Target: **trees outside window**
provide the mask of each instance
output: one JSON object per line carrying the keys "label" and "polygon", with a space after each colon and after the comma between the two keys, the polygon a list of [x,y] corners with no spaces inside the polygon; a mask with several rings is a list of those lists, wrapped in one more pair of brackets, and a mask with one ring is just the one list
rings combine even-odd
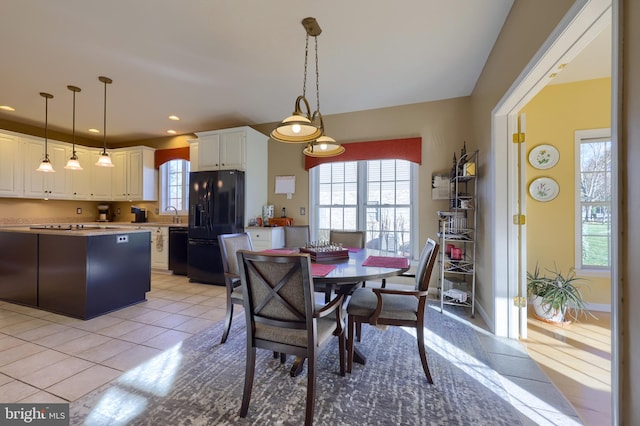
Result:
{"label": "trees outside window", "polygon": [[610,129],[595,129],[575,132],[576,164],[576,268],[582,269],[609,270],[611,263],[611,219],[612,163]]}
{"label": "trees outside window", "polygon": [[359,230],[366,231],[366,246],[396,255],[412,256],[414,247],[412,238],[414,213],[414,195],[412,190],[418,166],[408,161],[391,159],[345,162],[325,163],[311,169],[313,219],[311,223],[313,236],[319,240],[329,240],[329,230]]}
{"label": "trees outside window", "polygon": [[186,160],[178,159],[171,160],[161,165],[159,172],[160,177],[159,181],[160,189],[160,214],[175,214],[174,210],[166,211],[169,206],[176,208],[179,214],[184,215],[188,214],[188,198],[189,190],[188,185],[190,166],[190,162]]}

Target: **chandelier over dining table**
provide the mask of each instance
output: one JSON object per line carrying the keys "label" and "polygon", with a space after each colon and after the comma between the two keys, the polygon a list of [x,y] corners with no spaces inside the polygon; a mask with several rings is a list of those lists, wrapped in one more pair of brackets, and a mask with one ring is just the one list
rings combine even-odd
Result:
{"label": "chandelier over dining table", "polygon": [[[318,45],[317,38],[322,32],[315,18],[309,17],[302,20],[302,24],[306,31],[305,60],[304,67],[303,90],[302,95],[297,97],[292,115],[284,119],[271,133],[270,137],[277,141],[287,143],[305,143],[306,147],[303,152],[306,156],[323,157],[335,156],[345,152],[345,148],[339,144],[332,138],[325,134],[323,118],[320,111],[319,88]],[[314,37],[315,49],[316,93],[316,110],[312,113],[306,94],[309,42],[310,37]]]}

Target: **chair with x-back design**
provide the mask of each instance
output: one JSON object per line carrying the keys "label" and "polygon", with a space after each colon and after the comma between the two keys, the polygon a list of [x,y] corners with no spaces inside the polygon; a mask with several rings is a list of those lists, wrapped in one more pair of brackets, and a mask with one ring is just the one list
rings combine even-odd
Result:
{"label": "chair with x-back design", "polygon": [[345,340],[342,314],[343,296],[337,297],[329,304],[316,308],[314,300],[314,291],[309,254],[276,255],[253,252],[242,250],[237,253],[244,296],[247,330],[246,370],[243,397],[240,413],[241,418],[247,416],[251,395],[255,370],[256,348],[294,355],[308,359],[308,371],[305,425],[311,425],[313,418],[316,380],[317,352],[334,336],[338,336],[339,342],[340,375],[345,375]]}

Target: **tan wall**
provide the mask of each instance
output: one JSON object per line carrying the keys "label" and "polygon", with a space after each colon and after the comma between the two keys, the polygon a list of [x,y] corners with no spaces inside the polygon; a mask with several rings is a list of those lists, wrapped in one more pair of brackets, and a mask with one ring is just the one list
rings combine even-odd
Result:
{"label": "tan wall", "polygon": [[[0,225],[30,224],[37,223],[67,223],[92,222],[98,220],[98,212],[97,208],[98,202],[80,201],[41,200],[35,199],[26,199],[0,198]],[[82,214],[77,214],[77,208],[82,208]]]}
{"label": "tan wall", "polygon": [[[469,150],[477,144],[469,136],[468,127],[464,125],[469,119],[469,98],[458,98],[454,99],[336,115],[325,116],[324,120],[327,133],[340,142],[348,149],[348,142],[356,142],[422,136],[422,164],[419,168],[418,190],[419,198],[418,202],[419,244],[424,245],[428,236],[436,238],[437,228],[437,211],[448,209],[447,201],[432,201],[431,196],[431,177],[434,172],[448,172],[451,166],[451,159],[454,152],[459,153],[465,139]],[[293,218],[295,224],[308,224],[309,215],[301,216],[299,211],[302,206],[309,212],[309,174],[304,168],[303,145],[287,144],[270,140],[268,176],[269,182],[269,203],[274,204],[277,215],[284,206],[288,216]],[[296,175],[296,191],[291,200],[287,200],[284,194],[274,195],[275,175]],[[255,127],[266,135],[275,127],[275,123]]]}
{"label": "tan wall", "polygon": [[479,201],[485,208],[484,214],[480,216],[478,230],[477,301],[484,309],[492,322],[494,317],[493,283],[492,279],[493,271],[491,254],[493,229],[491,219],[493,213],[490,207],[495,196],[493,192],[494,181],[489,172],[493,166],[490,153],[492,136],[492,111],[571,6],[573,0],[542,0],[536,1],[516,0],[510,12],[471,96],[471,113],[472,121],[469,127],[480,149],[480,158]]}
{"label": "tan wall", "polygon": [[640,211],[640,191],[637,186],[640,181],[640,128],[640,86],[640,33],[640,3],[636,0],[620,0],[624,14],[620,24],[623,29],[621,80],[623,89],[621,95],[622,102],[620,136],[622,186],[620,190],[623,201],[620,224],[622,232],[620,256],[622,261],[620,305],[621,321],[621,329],[614,328],[620,337],[622,346],[620,371],[621,383],[620,389],[622,418],[620,424],[629,425],[640,424],[640,364],[638,356],[640,352],[640,310],[637,305],[640,301],[640,286],[637,281],[640,275],[640,223],[637,216]]}
{"label": "tan wall", "polygon": [[[526,115],[526,152],[541,144],[550,144],[559,150],[560,158],[557,165],[552,168],[543,170],[536,169],[526,162],[526,179],[527,185],[539,177],[551,177],[559,184],[560,192],[554,200],[547,202],[536,201],[527,194],[526,201],[527,223],[527,269],[532,272],[537,263],[542,271],[557,269],[565,273],[575,266],[575,157],[574,131],[601,128],[609,128],[611,124],[611,78],[592,80],[567,84],[547,86],[520,111]],[[611,304],[611,281],[609,277],[583,276],[586,281],[583,286],[585,300],[590,303],[603,304]]]}

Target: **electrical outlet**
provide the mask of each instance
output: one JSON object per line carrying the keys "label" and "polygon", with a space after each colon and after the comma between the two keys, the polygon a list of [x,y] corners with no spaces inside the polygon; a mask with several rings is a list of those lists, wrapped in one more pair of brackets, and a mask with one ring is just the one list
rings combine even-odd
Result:
{"label": "electrical outlet", "polygon": [[303,216],[306,214],[306,209],[304,207],[300,207],[300,215]]}
{"label": "electrical outlet", "polygon": [[77,208],[76,210],[76,214],[82,214],[82,208]]}
{"label": "electrical outlet", "polygon": [[159,213],[159,209],[157,208],[155,208],[155,214],[158,215]]}
{"label": "electrical outlet", "polygon": [[119,215],[121,214],[121,209],[119,208],[116,209],[116,214]]}

